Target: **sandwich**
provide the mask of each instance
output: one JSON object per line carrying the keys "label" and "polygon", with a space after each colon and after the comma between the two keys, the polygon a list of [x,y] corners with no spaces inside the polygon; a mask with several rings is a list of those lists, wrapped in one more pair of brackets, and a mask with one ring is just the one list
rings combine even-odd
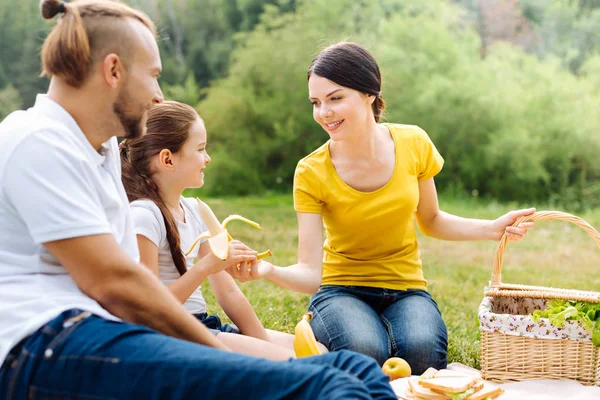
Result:
{"label": "sandwich", "polygon": [[478,376],[471,376],[459,372],[448,370],[437,370],[430,368],[419,377],[412,378],[408,381],[409,387],[406,393],[407,397],[416,400],[491,400],[495,399],[505,391],[501,388],[483,380]]}
{"label": "sandwich", "polygon": [[483,387],[478,391],[469,396],[466,400],[492,400],[497,398],[504,393],[504,389],[498,386],[490,384],[489,382],[483,382]]}

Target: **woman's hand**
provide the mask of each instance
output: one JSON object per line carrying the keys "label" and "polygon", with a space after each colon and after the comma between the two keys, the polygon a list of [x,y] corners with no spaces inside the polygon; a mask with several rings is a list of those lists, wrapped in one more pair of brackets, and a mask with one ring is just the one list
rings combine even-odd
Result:
{"label": "woman's hand", "polygon": [[231,240],[229,244],[228,256],[226,260],[219,260],[211,251],[205,256],[206,260],[206,265],[211,275],[230,267],[234,267],[239,264],[256,261],[256,257],[258,253],[247,246],[243,243],[237,240]]}
{"label": "woman's hand", "polygon": [[524,222],[515,227],[511,226],[521,217],[533,214],[537,210],[534,208],[530,208],[528,209],[516,210],[509,212],[493,221],[490,226],[491,232],[491,237],[495,240],[500,240],[505,233],[506,233],[508,240],[513,241],[519,241],[523,239],[528,230],[535,228],[535,222]]}
{"label": "woman's hand", "polygon": [[274,269],[274,265],[266,261],[262,260],[259,260],[254,262],[242,263],[238,265],[233,265],[227,268],[227,272],[234,278],[241,282],[246,282],[259,279],[264,278],[271,274]]}

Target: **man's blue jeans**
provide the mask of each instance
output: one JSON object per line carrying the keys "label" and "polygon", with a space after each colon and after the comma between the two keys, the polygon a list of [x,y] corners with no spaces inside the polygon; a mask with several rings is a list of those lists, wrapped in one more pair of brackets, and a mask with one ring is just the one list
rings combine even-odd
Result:
{"label": "man's blue jeans", "polygon": [[165,336],[143,326],[106,320],[92,315],[84,318],[82,310],[68,310],[29,337],[13,351],[0,370],[0,399],[12,400],[17,399],[92,399],[96,400],[117,399],[383,399],[396,399],[387,379],[373,359],[351,352],[335,353],[295,360],[277,362],[226,352]]}
{"label": "man's blue jeans", "polygon": [[347,349],[371,356],[381,365],[388,357],[396,356],[405,359],[411,367],[413,374],[420,374],[430,367],[441,369],[447,366],[447,331],[439,309],[429,293],[423,290],[394,290],[370,287],[323,285],[311,300],[308,309],[314,313],[311,325],[317,339],[331,351]]}

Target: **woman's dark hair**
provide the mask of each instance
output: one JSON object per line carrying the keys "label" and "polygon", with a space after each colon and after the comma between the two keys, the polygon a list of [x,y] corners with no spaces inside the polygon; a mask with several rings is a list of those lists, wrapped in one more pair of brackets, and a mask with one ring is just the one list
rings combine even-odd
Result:
{"label": "woman's dark hair", "polygon": [[307,73],[308,80],[314,74],[327,79],[339,85],[356,90],[360,92],[375,96],[375,100],[372,104],[373,113],[376,121],[378,123],[385,108],[385,103],[381,95],[381,75],[378,65],[371,53],[361,46],[355,43],[349,42],[339,42],[324,49],[317,54],[312,61]]}
{"label": "woman's dark hair", "polygon": [[180,248],[180,238],[176,220],[165,204],[158,187],[152,179],[152,172],[150,168],[150,160],[164,149],[168,149],[173,153],[178,153],[188,138],[191,127],[200,118],[197,112],[191,106],[173,101],[166,101],[152,107],[148,113],[147,128],[146,134],[138,138],[125,140],[121,143],[120,148],[122,167],[122,179],[129,201],[141,199],[147,199],[152,201],[159,207],[166,226],[166,235],[173,261],[179,273],[183,275],[187,270],[185,257]]}

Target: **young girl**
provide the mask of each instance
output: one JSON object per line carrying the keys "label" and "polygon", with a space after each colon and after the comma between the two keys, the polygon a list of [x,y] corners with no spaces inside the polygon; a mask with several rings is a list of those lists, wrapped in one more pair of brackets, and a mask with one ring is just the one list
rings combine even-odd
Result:
{"label": "young girl", "polygon": [[[318,340],[331,350],[349,349],[372,356],[381,364],[391,356],[402,357],[411,365],[413,374],[420,374],[429,367],[445,368],[447,361],[447,330],[438,307],[428,291],[417,241],[415,219],[424,234],[444,240],[498,240],[504,235],[513,240],[520,240],[533,223],[511,226],[519,217],[533,213],[534,209],[513,211],[492,221],[463,218],[440,211],[434,177],[442,169],[443,159],[424,130],[412,125],[379,123],[385,104],[381,94],[381,74],[375,59],[364,47],[354,43],[342,42],[326,48],[315,57],[308,70],[308,96],[313,106],[313,118],[328,134],[330,140],[298,162],[294,182],[294,202],[299,224],[298,264],[287,267],[276,267],[266,261],[254,266],[244,275],[232,268],[227,271],[240,280],[266,278],[285,288],[313,295],[308,308],[314,313],[311,325]],[[323,240],[324,226],[326,230],[325,244]]]}
{"label": "young girl", "polygon": [[[140,138],[124,140],[121,144],[122,178],[131,206],[142,263],[157,275],[169,288],[172,294],[194,315],[215,333],[216,337],[233,351],[274,359],[287,359],[294,356],[292,335],[265,329],[246,298],[228,273],[222,270],[240,264],[242,268],[248,268],[249,263],[256,262],[256,252],[237,240],[230,241],[228,258],[223,262],[213,255],[206,241],[202,242],[197,253],[184,256],[182,249],[187,251],[198,236],[207,230],[198,213],[196,201],[182,196],[183,189],[203,187],[204,181],[204,169],[211,160],[206,150],[207,136],[203,121],[191,106],[172,101],[166,101],[155,106],[148,112],[147,133]],[[208,316],[200,285],[208,277],[218,302],[226,313],[236,325],[222,324],[217,315]],[[192,262],[197,257],[199,262]]]}

